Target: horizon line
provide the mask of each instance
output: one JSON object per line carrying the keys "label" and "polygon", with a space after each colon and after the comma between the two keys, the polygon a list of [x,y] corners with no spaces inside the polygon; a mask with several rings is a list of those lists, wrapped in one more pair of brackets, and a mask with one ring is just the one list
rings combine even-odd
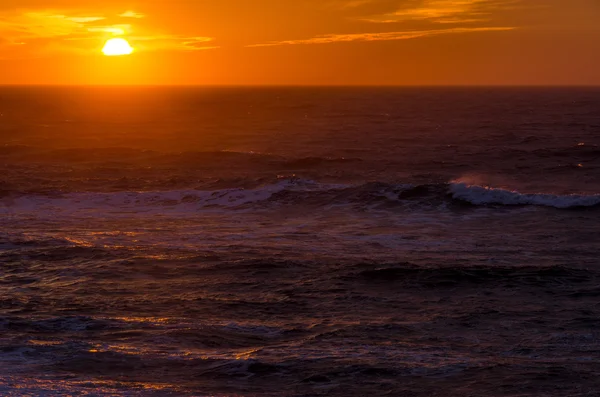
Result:
{"label": "horizon line", "polygon": [[171,87],[176,88],[600,88],[600,83],[594,84],[392,84],[388,85],[382,84],[96,84],[66,84],[60,83],[22,84],[0,83],[0,87],[115,87],[134,88],[139,87],[158,88],[162,87],[167,88]]}

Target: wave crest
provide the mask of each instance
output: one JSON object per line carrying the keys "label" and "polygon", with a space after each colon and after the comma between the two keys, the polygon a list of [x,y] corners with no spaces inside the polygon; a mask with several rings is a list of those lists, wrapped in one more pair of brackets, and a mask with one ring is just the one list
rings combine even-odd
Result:
{"label": "wave crest", "polygon": [[523,206],[528,205],[552,207],[560,209],[576,208],[581,207],[592,207],[600,205],[600,194],[588,195],[562,195],[539,193],[528,194],[504,189],[478,185],[473,185],[463,182],[455,182],[450,184],[450,191],[454,199],[464,201],[476,205],[492,205]]}

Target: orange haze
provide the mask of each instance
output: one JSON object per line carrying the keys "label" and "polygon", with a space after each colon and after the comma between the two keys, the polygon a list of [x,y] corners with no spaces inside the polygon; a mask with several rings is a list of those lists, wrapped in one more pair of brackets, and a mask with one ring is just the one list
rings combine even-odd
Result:
{"label": "orange haze", "polygon": [[[172,1],[2,0],[0,7],[0,84],[107,84],[356,85],[599,85],[600,80],[600,2],[596,0],[244,0]],[[106,40],[115,37],[126,38],[135,49],[134,55],[122,57],[103,57],[101,50]]]}

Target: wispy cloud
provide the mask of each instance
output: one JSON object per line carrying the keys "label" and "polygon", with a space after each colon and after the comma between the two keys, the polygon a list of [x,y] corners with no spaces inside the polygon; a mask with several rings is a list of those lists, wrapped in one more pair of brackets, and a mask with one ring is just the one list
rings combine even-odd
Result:
{"label": "wispy cloud", "polygon": [[103,20],[106,18],[104,17],[99,17],[93,16],[95,17],[64,17],[67,19],[74,22],[83,24]]}
{"label": "wispy cloud", "polygon": [[72,34],[84,28],[86,21],[96,21],[102,19],[102,17],[92,17],[70,16],[46,12],[28,12],[20,15],[12,15],[0,19],[0,34],[6,37],[16,38],[23,40],[30,38],[47,38],[64,36]]}
{"label": "wispy cloud", "polygon": [[118,15],[119,17],[126,18],[131,18],[140,19],[145,18],[145,15],[134,11],[133,11],[130,10]]}
{"label": "wispy cloud", "polygon": [[491,3],[487,0],[427,0],[420,7],[404,9],[396,11],[393,15],[399,20],[412,19],[434,19],[452,17],[459,15],[474,15],[472,14],[480,15],[481,11],[476,10],[477,6]]}
{"label": "wispy cloud", "polygon": [[196,51],[218,49],[220,47],[213,44],[215,39],[210,37],[190,37],[178,35],[148,35],[146,36],[134,36],[130,37],[131,41],[140,48],[148,51],[173,50]]}
{"label": "wispy cloud", "polygon": [[219,47],[206,44],[214,41],[214,39],[209,37],[190,37],[181,43],[183,47],[184,47],[190,50],[198,50],[215,49]]}
{"label": "wispy cloud", "polygon": [[89,32],[99,32],[108,33],[114,35],[124,35],[132,31],[132,26],[129,24],[116,24],[114,25],[104,26],[100,26],[88,27],[87,30]]}
{"label": "wispy cloud", "polygon": [[352,0],[348,1],[344,1],[341,5],[342,8],[354,8],[358,7],[372,3],[372,0]]}
{"label": "wispy cloud", "polygon": [[476,27],[470,28],[465,27],[461,28],[439,29],[434,30],[406,31],[374,33],[338,34],[323,35],[307,39],[278,41],[260,44],[249,45],[248,47],[264,47],[288,45],[327,44],[345,42],[365,42],[380,41],[403,40],[432,36],[448,34],[468,33],[479,32],[508,31],[514,30],[514,27]]}
{"label": "wispy cloud", "polygon": [[521,0],[423,0],[416,3],[412,2],[412,6],[398,8],[393,12],[371,16],[362,20],[378,23],[394,23],[410,21],[426,21],[434,23],[469,23],[489,21],[493,15],[495,11],[512,7],[523,1]]}

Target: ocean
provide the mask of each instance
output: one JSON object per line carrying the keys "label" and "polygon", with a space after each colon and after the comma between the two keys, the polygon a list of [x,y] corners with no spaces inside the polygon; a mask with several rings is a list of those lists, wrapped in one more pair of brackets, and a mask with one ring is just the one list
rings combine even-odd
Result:
{"label": "ocean", "polygon": [[600,88],[307,88],[63,87],[0,87],[0,395],[5,396],[576,396],[598,396],[600,380]]}

